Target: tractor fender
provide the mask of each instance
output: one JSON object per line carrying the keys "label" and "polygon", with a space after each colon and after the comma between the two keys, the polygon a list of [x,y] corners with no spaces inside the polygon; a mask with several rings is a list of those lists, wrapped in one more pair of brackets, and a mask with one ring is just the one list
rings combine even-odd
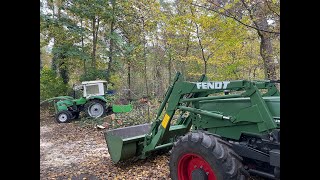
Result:
{"label": "tractor fender", "polygon": [[91,100],[96,99],[100,100],[104,102],[106,102],[108,101],[104,98],[106,97],[100,96],[91,96],[87,98],[87,100]]}
{"label": "tractor fender", "polygon": [[65,110],[68,110],[66,103],[63,101],[58,101],[56,104],[58,112]]}

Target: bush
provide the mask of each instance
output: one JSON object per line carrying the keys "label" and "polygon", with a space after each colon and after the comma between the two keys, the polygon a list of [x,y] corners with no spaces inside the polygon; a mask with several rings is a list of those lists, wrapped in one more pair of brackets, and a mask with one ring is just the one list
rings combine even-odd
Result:
{"label": "bush", "polygon": [[68,86],[67,84],[64,84],[62,78],[57,76],[55,72],[49,68],[47,67],[43,67],[40,78],[40,99],[43,100],[54,97],[59,96],[63,96],[68,95],[71,89]]}

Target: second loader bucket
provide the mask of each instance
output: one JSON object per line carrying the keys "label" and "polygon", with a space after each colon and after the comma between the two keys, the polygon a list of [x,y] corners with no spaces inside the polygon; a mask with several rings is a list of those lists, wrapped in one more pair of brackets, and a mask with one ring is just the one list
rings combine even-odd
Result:
{"label": "second loader bucket", "polygon": [[104,134],[106,142],[108,147],[109,153],[113,162],[116,163],[122,160],[128,159],[134,157],[136,154],[138,142],[139,142],[143,141],[145,136],[149,131],[152,125],[148,124],[141,124],[143,125],[139,125],[121,128],[106,131]]}

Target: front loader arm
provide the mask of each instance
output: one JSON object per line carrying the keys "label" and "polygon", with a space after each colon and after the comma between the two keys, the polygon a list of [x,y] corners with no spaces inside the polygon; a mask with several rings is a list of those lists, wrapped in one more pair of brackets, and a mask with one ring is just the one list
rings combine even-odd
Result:
{"label": "front loader arm", "polygon": [[[173,85],[169,87],[165,99],[162,103],[158,112],[156,120],[153,124],[150,133],[146,135],[144,143],[144,147],[142,151],[142,156],[149,152],[164,147],[162,146],[172,145],[172,142],[167,140],[172,137],[170,131],[181,132],[182,134],[189,130],[191,126],[192,121],[190,116],[185,120],[178,121],[177,125],[173,126],[170,130],[170,123],[174,114],[177,109],[184,111],[188,111],[192,112],[188,106],[192,103],[194,107],[197,107],[197,103],[201,100],[228,98],[239,97],[249,97],[255,105],[257,101],[262,110],[261,113],[272,121],[272,118],[268,112],[264,112],[265,106],[266,106],[264,102],[260,103],[262,96],[257,92],[259,88],[264,89],[268,83],[264,85],[258,85],[261,87],[258,88],[248,81],[240,80],[233,81],[213,82],[207,82],[207,78],[203,75],[198,82],[190,82],[182,81],[182,78],[179,73],[177,73]],[[218,98],[214,96],[212,97],[207,97],[209,94],[222,92],[225,90],[245,90],[243,94],[219,96]],[[277,125],[266,121],[267,127],[264,123],[261,130],[265,130],[269,128],[272,128]],[[197,113],[206,113],[213,116],[219,116],[219,114],[210,113],[197,111],[196,108],[191,108]],[[163,111],[166,104],[167,104],[167,108],[163,118],[160,122],[159,118]],[[191,95],[186,98],[183,97],[186,95]],[[221,118],[230,118],[228,117],[221,116]],[[184,113],[182,111],[181,115]]]}
{"label": "front loader arm", "polygon": [[[273,81],[267,80],[265,81],[259,81],[255,82],[255,86],[256,85],[258,89],[267,89],[267,92],[262,95],[262,96],[266,97],[267,96],[280,96],[280,92],[279,91],[275,85]],[[276,83],[280,83],[280,81],[276,81]]]}
{"label": "front loader arm", "polygon": [[[178,107],[180,99],[186,94],[188,93],[185,92],[192,93],[193,88],[194,89],[196,85],[190,83],[184,84],[183,79],[180,73],[181,72],[178,72],[175,77],[172,85],[168,88],[165,98],[160,107],[157,115],[156,120],[152,125],[151,129],[151,133],[147,134],[145,140],[145,145],[142,153],[143,155],[147,152],[155,150],[157,145],[164,141],[163,137],[167,134],[170,127],[170,123],[173,116],[177,107]],[[159,116],[160,117],[163,111],[167,103],[168,105],[164,117],[160,122]],[[199,82],[207,81],[207,77],[204,75],[202,75],[199,80]],[[195,94],[190,95],[190,97],[197,97],[201,94],[197,93],[193,93]],[[190,124],[192,123],[186,123],[184,124],[186,128],[190,129]],[[203,94],[206,95],[208,94]],[[183,114],[182,112],[181,115]]]}
{"label": "front loader arm", "polygon": [[[161,144],[167,140],[171,136],[168,136],[170,129],[170,123],[175,112],[179,106],[182,102],[184,95],[192,93],[191,97],[184,98],[186,99],[193,99],[205,97],[212,93],[221,92],[226,89],[236,89],[243,88],[244,81],[234,81],[230,85],[228,81],[223,82],[219,82],[219,85],[217,85],[217,89],[213,88],[214,89],[206,89],[205,84],[198,84],[201,83],[206,83],[207,77],[203,75],[198,82],[190,82],[182,81],[182,78],[178,72],[173,84],[167,92],[165,99],[159,109],[156,122],[152,126],[151,133],[147,134],[145,140],[144,145],[143,154],[154,150],[158,148],[156,146]],[[190,129],[191,125],[191,121],[189,117],[189,119],[183,122],[179,127],[182,132]],[[162,113],[163,110],[166,103],[168,104],[165,114],[162,120],[160,122],[158,119]],[[204,85],[202,89],[200,85]],[[191,104],[189,102],[187,105]]]}

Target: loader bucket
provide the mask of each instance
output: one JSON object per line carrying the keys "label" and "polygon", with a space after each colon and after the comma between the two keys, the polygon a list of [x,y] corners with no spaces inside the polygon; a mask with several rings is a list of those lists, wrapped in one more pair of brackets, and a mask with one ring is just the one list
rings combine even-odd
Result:
{"label": "loader bucket", "polygon": [[137,153],[138,143],[143,141],[145,136],[149,131],[152,125],[148,124],[141,124],[143,125],[139,125],[121,128],[106,131],[104,134],[108,149],[110,155],[113,162],[116,163],[122,160],[128,159],[133,157],[137,155]]}

